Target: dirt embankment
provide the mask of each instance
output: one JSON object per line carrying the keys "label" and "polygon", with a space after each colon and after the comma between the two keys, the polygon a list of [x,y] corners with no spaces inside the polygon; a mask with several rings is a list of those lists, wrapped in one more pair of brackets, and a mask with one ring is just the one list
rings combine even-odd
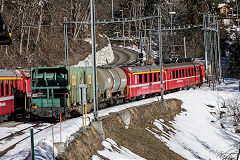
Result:
{"label": "dirt embankment", "polygon": [[[183,111],[181,107],[182,101],[175,99],[171,99],[166,101],[169,110],[166,110],[162,103],[158,102],[126,110],[130,113],[130,119],[131,121],[128,129],[125,128],[125,123],[123,122],[119,113],[115,113],[109,116],[102,119],[102,123],[106,138],[110,138],[114,140],[119,146],[123,146],[142,157],[150,160],[163,159],[185,159],[180,156],[174,152],[169,149],[163,142],[159,140],[145,128],[156,128],[153,124],[154,120],[159,119],[165,119],[165,124],[171,127],[169,121],[172,121],[174,117],[182,111]],[[74,142],[72,142],[62,158],[68,160],[87,159],[91,159],[91,156],[95,154],[104,159],[105,158],[97,153],[97,150],[103,150],[103,146],[101,144],[102,140],[96,131],[93,127],[89,127],[84,133],[80,133]],[[165,132],[174,132],[174,129],[171,131],[164,128]],[[159,131],[159,136],[161,133]]]}

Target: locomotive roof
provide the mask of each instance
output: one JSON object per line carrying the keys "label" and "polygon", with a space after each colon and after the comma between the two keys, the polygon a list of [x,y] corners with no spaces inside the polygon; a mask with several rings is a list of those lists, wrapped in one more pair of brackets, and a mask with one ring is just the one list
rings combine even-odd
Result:
{"label": "locomotive roof", "polygon": [[18,71],[9,70],[5,69],[0,69],[0,77],[22,77],[22,74]]}
{"label": "locomotive roof", "polygon": [[[139,66],[125,67],[128,68],[130,72],[138,72],[149,71],[153,71],[160,70],[160,67],[155,65],[156,66]],[[181,68],[188,67],[194,67],[194,65],[197,66],[201,66],[197,63],[193,62],[187,62],[185,63],[178,63],[164,64],[164,68],[167,69]]]}

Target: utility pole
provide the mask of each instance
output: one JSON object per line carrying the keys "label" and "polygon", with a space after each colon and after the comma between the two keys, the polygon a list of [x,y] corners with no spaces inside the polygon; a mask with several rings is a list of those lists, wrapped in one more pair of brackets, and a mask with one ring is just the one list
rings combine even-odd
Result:
{"label": "utility pole", "polygon": [[98,117],[98,102],[97,85],[97,80],[96,63],[96,41],[95,24],[95,0],[90,0],[91,4],[91,30],[92,46],[92,51],[93,67],[93,94],[94,110],[94,119],[96,120]]}
{"label": "utility pole", "polygon": [[219,69],[219,78],[221,81],[222,77],[222,73],[221,60],[221,54],[220,39],[220,33],[219,24],[219,20],[217,23],[217,29],[218,43],[218,49],[219,59],[218,57],[219,63],[218,61]]}
{"label": "utility pole", "polygon": [[112,19],[114,19],[114,0],[112,0]]}
{"label": "utility pole", "polygon": [[143,54],[143,48],[142,35],[142,30],[143,29],[139,28],[139,32],[140,42],[140,52],[142,56]]}
{"label": "utility pole", "polygon": [[65,63],[67,68],[69,66],[68,55],[68,38],[67,23],[67,19],[68,18],[64,17],[64,35],[65,49]]}
{"label": "utility pole", "polygon": [[161,100],[165,99],[164,98],[163,95],[164,97],[163,93],[164,95],[163,88],[163,65],[162,50],[162,28],[161,24],[162,26],[161,22],[162,24],[161,19],[161,12],[160,3],[158,6],[158,30],[159,46],[159,57],[160,73],[160,78],[159,76],[161,83],[160,82],[161,92]]}
{"label": "utility pole", "polygon": [[175,53],[174,46],[174,42],[173,29],[173,15],[177,14],[175,13],[177,12],[169,12],[171,19],[171,54],[176,56]]}
{"label": "utility pole", "polygon": [[124,20],[123,16],[124,18],[123,10],[120,10],[122,13],[123,27],[122,31],[123,33],[123,39],[124,45],[123,45],[125,48],[125,25]]}
{"label": "utility pole", "polygon": [[237,11],[237,22],[239,28],[239,15],[238,4],[238,0],[234,0],[236,1]]}
{"label": "utility pole", "polygon": [[186,37],[184,37],[184,52],[185,58],[187,58],[186,45]]}
{"label": "utility pole", "polygon": [[149,51],[151,55],[152,53],[152,33],[150,29],[149,34]]}

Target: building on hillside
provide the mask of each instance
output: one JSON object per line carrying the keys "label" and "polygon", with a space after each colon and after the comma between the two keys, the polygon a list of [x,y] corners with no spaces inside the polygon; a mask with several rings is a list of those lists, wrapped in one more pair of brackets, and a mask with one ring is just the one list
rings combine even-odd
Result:
{"label": "building on hillside", "polygon": [[231,5],[230,4],[223,3],[221,4],[220,5],[219,3],[218,8],[221,16],[222,15],[226,17],[232,17],[233,15],[233,9]]}

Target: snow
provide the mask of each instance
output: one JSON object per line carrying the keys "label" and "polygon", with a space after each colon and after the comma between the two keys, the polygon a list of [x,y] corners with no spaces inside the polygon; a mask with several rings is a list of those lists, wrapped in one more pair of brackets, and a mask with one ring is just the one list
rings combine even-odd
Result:
{"label": "snow", "polygon": [[227,4],[223,3],[221,4],[220,5],[219,3],[218,8],[221,8],[225,6]]}
{"label": "snow", "polygon": [[[102,66],[110,63],[114,60],[114,56],[113,51],[111,46],[110,41],[108,41],[108,45],[103,48],[96,53],[97,57],[96,59],[97,63],[97,66]],[[79,62],[77,66],[76,64],[76,67],[91,67],[92,65],[92,54],[91,54],[84,60]],[[84,41],[89,42],[91,45],[91,39],[87,38],[89,39],[85,39]]]}
{"label": "snow", "polygon": [[[198,89],[193,89],[181,91],[165,95],[165,99],[174,98],[181,99],[183,103],[182,107],[186,109],[186,112],[183,112],[175,117],[174,121],[167,123],[162,119],[157,119],[152,122],[157,128],[146,128],[149,132],[149,134],[152,134],[158,139],[166,143],[169,148],[187,159],[218,159],[225,153],[230,150],[237,150],[237,145],[236,144],[240,138],[239,134],[234,133],[234,129],[232,125],[225,120],[219,118],[220,105],[225,101],[232,98],[236,98],[240,97],[240,92],[237,90],[239,81],[234,79],[227,79],[219,86],[217,86],[215,91],[205,85]],[[54,149],[54,156],[57,156],[59,152],[55,146],[53,149],[53,143],[60,142],[60,124],[55,125],[34,135],[35,155],[37,159],[44,159],[48,160],[52,159]],[[104,150],[98,152],[98,154],[109,159],[123,158],[124,159],[145,159],[133,153],[123,146],[119,146],[115,141],[108,138],[101,143],[104,147]],[[30,159],[30,153],[31,149],[30,144],[30,138],[27,138],[1,157],[0,160],[13,160]],[[67,143],[73,139],[72,134],[77,132],[83,125],[82,122],[82,117],[80,117],[67,120],[62,123],[62,142]],[[160,100],[158,96],[153,98],[147,99],[139,101],[125,104],[101,110],[99,112],[100,117],[108,115],[112,112],[118,112],[125,109]],[[0,144],[0,148],[5,148],[10,144],[20,140],[29,135],[30,131],[29,130],[22,135],[8,141]],[[0,127],[1,133],[0,135],[13,133],[15,130],[19,130],[27,127],[30,125],[19,125],[15,128],[8,128]],[[93,113],[87,115],[87,126],[93,119]],[[34,132],[36,132],[51,124],[46,124],[43,126],[38,128],[34,128]],[[95,155],[91,157],[94,160],[100,160],[99,156]],[[216,106],[212,109],[206,105]],[[221,124],[225,125],[225,129],[221,128]],[[52,137],[52,127],[54,137]]]}
{"label": "snow", "polygon": [[[96,151],[99,152],[97,153],[104,157],[111,160],[122,159],[122,160],[125,159],[125,160],[129,159],[134,160],[134,159],[139,160],[145,160],[145,159],[139,156],[132,152],[128,149],[122,146],[118,146],[116,143],[116,142],[109,138],[107,138],[106,141],[103,141],[102,144],[104,146],[104,150],[100,151]],[[92,158],[92,160],[98,160],[99,157],[97,155],[93,155]]]}
{"label": "snow", "polygon": [[[221,85],[217,87],[217,91],[212,91],[209,87],[204,87],[200,89],[185,91],[177,92],[172,94],[166,95],[166,98],[175,98],[180,99],[185,103],[181,106],[187,110],[187,114],[183,112],[175,117],[175,120],[172,126],[176,129],[175,133],[169,132],[167,134],[171,138],[166,139],[166,133],[163,128],[164,124],[163,122],[155,120],[154,125],[159,129],[156,131],[148,128],[147,130],[151,133],[157,138],[165,142],[169,148],[187,159],[218,159],[220,158],[231,149],[238,150],[237,144],[240,138],[240,135],[236,134],[232,128],[233,127],[222,129],[221,124],[221,119],[219,119],[219,116],[213,116],[218,113],[212,115],[210,112],[216,112],[217,107],[222,103],[226,101],[235,97],[240,97],[240,92],[237,91],[238,85],[238,81],[231,80],[227,80]],[[213,109],[208,107],[207,105],[217,106]],[[164,136],[158,134],[159,131],[163,133]]]}
{"label": "snow", "polygon": [[0,139],[5,137],[11,135],[11,134],[21,130],[29,127],[33,125],[31,124],[23,124],[19,125],[15,127],[9,127],[11,128],[7,127],[1,127],[1,130]]}

